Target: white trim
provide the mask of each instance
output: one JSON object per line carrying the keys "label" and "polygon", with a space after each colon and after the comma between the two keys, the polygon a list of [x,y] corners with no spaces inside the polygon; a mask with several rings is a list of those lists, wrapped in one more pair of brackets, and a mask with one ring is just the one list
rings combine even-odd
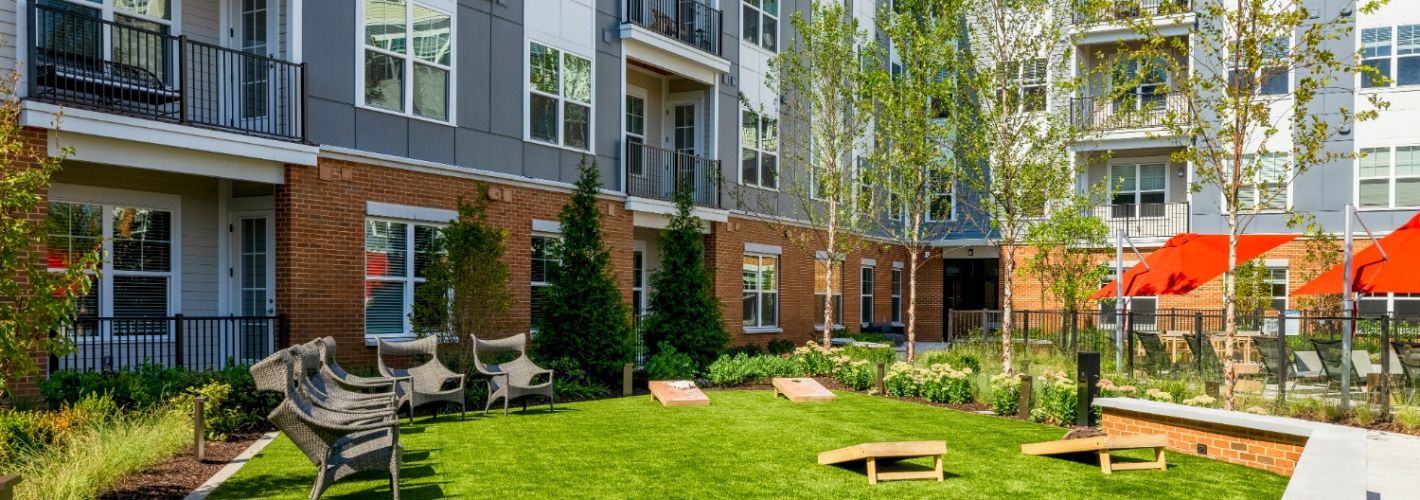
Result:
{"label": "white trim", "polygon": [[[457,126],[457,116],[458,8],[456,0],[413,0],[406,3],[404,37],[406,41],[404,54],[365,44],[365,1],[355,2],[355,60],[355,74],[354,83],[356,107],[448,126]],[[401,110],[392,110],[365,103],[365,57],[368,50],[400,60],[403,70]],[[414,54],[414,9],[416,5],[448,15],[450,19],[450,62],[447,66],[433,61],[422,60]],[[417,115],[414,110],[414,68],[420,64],[448,72],[446,91],[447,117],[442,119]]]}
{"label": "white trim", "polygon": [[287,25],[288,45],[288,52],[287,56],[292,63],[301,64],[304,60],[304,46],[303,42],[304,24],[304,0],[284,0],[288,7]]}
{"label": "white trim", "polygon": [[[522,91],[523,141],[591,155],[596,155],[597,68],[595,48],[590,55],[579,50],[570,50],[563,46],[529,36],[525,31],[522,47],[522,62],[523,70]],[[559,89],[555,95],[533,88],[531,78],[531,44],[536,44],[558,52],[558,81]],[[531,96],[533,92],[556,100],[556,119],[557,141],[549,142],[533,138],[531,119]],[[565,82],[566,59],[569,55],[589,61],[591,73],[590,78],[589,100],[585,103],[570,100],[565,94]],[[565,128],[565,106],[568,102],[578,105],[585,105],[588,109],[588,122],[587,147],[584,149],[566,145]]]}
{"label": "white trim", "polygon": [[[549,180],[443,163],[328,145],[320,145],[319,156],[324,158],[362,163],[371,165],[482,181],[497,182],[501,184],[564,193],[572,193],[576,186],[570,183]],[[624,192],[604,188],[599,192],[602,198],[620,200],[625,196]]]}
{"label": "white trim", "polygon": [[52,104],[27,100],[22,103],[21,126],[59,130],[65,132],[194,150],[198,151],[291,164],[315,166],[319,148],[310,145],[174,124],[77,108],[65,108]]}
{"label": "white trim", "polygon": [[531,222],[531,230],[535,233],[544,233],[554,235],[559,235],[563,232],[559,221],[553,221],[533,219]]}
{"label": "white trim", "polygon": [[[625,206],[626,210],[635,212],[634,217],[640,217],[643,213],[670,216],[676,214],[676,208],[673,202],[633,196],[627,196]],[[717,209],[695,206],[692,210],[692,215],[704,221],[715,222],[728,222],[729,210]],[[666,227],[648,223],[637,223],[649,227]],[[709,233],[710,229],[707,225],[704,232]]]}
{"label": "white trim", "polygon": [[654,65],[707,84],[712,84],[720,73],[731,73],[732,63],[728,60],[669,39],[646,28],[630,23],[620,23],[619,28],[619,37],[623,42],[624,52],[634,59],[643,60]]}
{"label": "white trim", "polygon": [[892,264],[892,268],[895,269],[900,270],[905,268],[904,262],[900,261],[893,261]]}
{"label": "white trim", "polygon": [[457,211],[452,210],[394,204],[372,201],[366,201],[366,215],[370,216],[392,218],[413,221],[446,224],[458,218]]}
{"label": "white trim", "polygon": [[744,251],[747,253],[754,253],[772,255],[782,255],[782,247],[777,245],[773,245],[745,242],[744,245]]}
{"label": "white trim", "polygon": [[1289,259],[1275,259],[1269,258],[1264,260],[1264,265],[1267,267],[1289,267]]}
{"label": "white trim", "polygon": [[876,259],[864,257],[861,260],[861,267],[876,267],[877,264]]}
{"label": "white trim", "polygon": [[216,178],[240,180],[268,184],[281,184],[285,182],[285,165],[273,161],[244,158],[188,149],[183,149],[114,138],[77,134],[55,133],[48,134],[48,155],[60,157],[65,147],[72,148],[72,153],[66,159],[165,172],[170,172]]}
{"label": "white trim", "polygon": [[747,335],[762,334],[775,334],[784,332],[783,327],[745,327],[742,332]]}

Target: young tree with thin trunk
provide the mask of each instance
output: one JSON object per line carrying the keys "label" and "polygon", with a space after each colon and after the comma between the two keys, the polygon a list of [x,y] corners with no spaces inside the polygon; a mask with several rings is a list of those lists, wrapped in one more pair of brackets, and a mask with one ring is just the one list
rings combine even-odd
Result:
{"label": "young tree with thin trunk", "polygon": [[1035,251],[1024,262],[1025,270],[1037,276],[1041,282],[1042,304],[1047,293],[1054,298],[1068,314],[1076,314],[1098,288],[1100,283],[1107,275],[1107,268],[1095,258],[1099,249],[1107,245],[1108,228],[1099,218],[1092,215],[1093,210],[1098,204],[1099,196],[1079,195],[1071,198],[1069,203],[1051,210],[1049,215],[1028,230],[1026,244]]}
{"label": "young tree with thin trunk", "polygon": [[1084,137],[1070,118],[1070,107],[1053,101],[1074,92],[1084,78],[1071,68],[1075,37],[1071,28],[1073,3],[1056,0],[979,0],[966,2],[962,17],[968,36],[956,76],[963,88],[971,89],[973,105],[952,116],[953,128],[959,132],[958,151],[966,168],[960,182],[967,188],[960,201],[969,207],[964,215],[978,226],[987,240],[998,248],[1001,261],[1001,342],[1003,371],[1009,375],[1013,370],[1012,336],[1014,327],[1013,308],[1016,260],[1032,222],[1045,215],[1047,203],[1073,195],[1076,175],[1070,147]]}
{"label": "young tree with thin trunk", "polygon": [[[1320,109],[1319,96],[1326,94],[1354,95],[1352,82],[1359,72],[1369,79],[1383,78],[1373,69],[1360,65],[1347,37],[1353,30],[1354,12],[1373,13],[1384,1],[1364,0],[1322,11],[1312,9],[1315,3],[1305,0],[1218,0],[1193,3],[1196,20],[1185,37],[1161,33],[1159,24],[1145,17],[1128,22],[1130,28],[1144,40],[1129,51],[1129,56],[1143,65],[1140,75],[1151,69],[1165,69],[1176,79],[1173,90],[1184,105],[1169,107],[1160,134],[1189,138],[1188,144],[1171,155],[1173,161],[1192,165],[1194,196],[1195,203],[1217,203],[1229,235],[1228,271],[1223,278],[1223,304],[1225,319],[1223,408],[1233,409],[1237,379],[1235,364],[1239,289],[1237,248],[1240,235],[1263,213],[1285,213],[1293,210],[1288,196],[1290,183],[1313,167],[1356,157],[1353,152],[1329,149],[1327,144],[1354,123],[1375,118],[1386,105],[1376,94],[1366,96],[1364,111],[1344,106],[1332,110]],[[1105,0],[1090,0],[1092,8],[1105,9]],[[1122,88],[1139,83],[1126,81]],[[1172,54],[1189,54],[1185,59]]]}
{"label": "young tree with thin trunk", "polygon": [[872,224],[873,233],[904,249],[909,256],[906,264],[908,304],[905,316],[906,353],[909,363],[915,358],[918,296],[918,273],[929,261],[933,244],[948,235],[953,226],[944,222],[952,217],[951,190],[961,169],[952,142],[954,138],[948,117],[957,112],[957,80],[952,78],[959,55],[961,0],[899,0],[890,8],[883,8],[878,15],[878,26],[900,64],[897,68],[881,64],[873,74],[870,87],[875,100],[872,129],[875,147],[860,186],[858,215]]}

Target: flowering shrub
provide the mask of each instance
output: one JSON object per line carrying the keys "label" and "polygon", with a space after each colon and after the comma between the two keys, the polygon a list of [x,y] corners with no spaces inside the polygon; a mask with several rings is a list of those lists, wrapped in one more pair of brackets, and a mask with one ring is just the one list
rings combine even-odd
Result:
{"label": "flowering shrub", "polygon": [[1057,425],[1076,421],[1078,399],[1075,383],[1062,371],[1047,371],[1038,378],[1039,391],[1038,406],[1031,410],[1031,418],[1037,421]]}
{"label": "flowering shrub", "polygon": [[834,362],[833,377],[842,383],[858,391],[865,390],[871,386],[875,376],[875,366],[868,361],[851,359],[845,356],[837,356],[832,358]]}
{"label": "flowering shrub", "polygon": [[1172,394],[1155,388],[1150,388],[1145,393],[1145,398],[1151,400],[1163,402],[1173,402],[1174,398]]}
{"label": "flowering shrub", "polygon": [[992,410],[998,415],[1014,415],[1018,413],[1018,409],[1020,397],[1020,381],[1018,377],[1002,374],[992,375],[990,380],[991,390],[991,402]]}
{"label": "flowering shrub", "polygon": [[887,394],[896,397],[913,397],[918,396],[923,379],[919,369],[905,362],[898,362],[889,367],[884,378]]}
{"label": "flowering shrub", "polygon": [[794,350],[789,359],[798,365],[800,373],[806,376],[825,376],[831,374],[834,370],[834,362],[831,358],[834,354],[832,350],[823,347],[813,341],[809,341],[804,345]]}
{"label": "flowering shrub", "polygon": [[1215,403],[1216,399],[1207,395],[1200,395],[1184,400],[1183,404],[1191,406],[1209,407]]}
{"label": "flowering shrub", "polygon": [[969,367],[957,370],[946,364],[939,364],[923,370],[926,374],[925,381],[921,389],[921,396],[930,401],[940,403],[963,404],[973,402],[975,394],[971,382],[972,368]]}

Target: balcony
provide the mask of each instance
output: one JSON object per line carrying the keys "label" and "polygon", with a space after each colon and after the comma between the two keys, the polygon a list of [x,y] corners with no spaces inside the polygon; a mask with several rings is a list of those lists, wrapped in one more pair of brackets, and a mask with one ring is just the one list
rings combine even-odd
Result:
{"label": "balcony", "polygon": [[721,11],[700,0],[625,0],[623,23],[638,26],[687,46],[717,57],[721,55],[722,48],[721,31],[723,15]]}
{"label": "balcony", "polygon": [[[1192,12],[1190,0],[1115,0],[1101,13],[1103,18],[1095,21],[1099,23],[1108,23],[1153,17],[1163,15],[1188,13]],[[1073,19],[1076,24],[1091,22],[1084,13],[1076,12]]]}
{"label": "balcony", "polygon": [[1187,203],[1144,203],[1142,204],[1117,204],[1094,207],[1090,213],[1104,222],[1109,231],[1109,238],[1116,238],[1126,230],[1130,238],[1167,238],[1189,231],[1189,212]]}
{"label": "balcony", "polygon": [[30,2],[27,14],[29,31],[26,49],[32,70],[26,74],[29,99],[62,105],[278,140],[305,142],[305,66],[277,59],[92,17],[73,8],[58,8]]}
{"label": "balcony", "polygon": [[1187,103],[1182,93],[1170,92],[1168,93],[1154,93],[1132,94],[1117,98],[1082,97],[1071,99],[1070,118],[1072,124],[1084,130],[1109,131],[1155,128],[1164,126],[1170,113],[1181,114],[1187,111]]}
{"label": "balcony", "polygon": [[720,174],[721,162],[697,155],[659,148],[631,141],[625,142],[624,159],[627,194],[631,196],[673,202],[677,185],[692,189],[693,203],[697,206],[718,209],[722,207]]}

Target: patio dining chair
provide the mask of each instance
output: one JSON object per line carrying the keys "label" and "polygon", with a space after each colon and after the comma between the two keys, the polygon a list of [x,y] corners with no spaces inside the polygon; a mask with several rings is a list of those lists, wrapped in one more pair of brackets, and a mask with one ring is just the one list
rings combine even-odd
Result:
{"label": "patio dining chair", "polygon": [[[1314,339],[1310,341],[1315,347],[1323,369],[1327,383],[1328,390],[1334,385],[1340,392],[1343,369],[1342,364],[1342,340],[1318,340]],[[1351,374],[1352,386],[1362,387],[1366,379],[1358,374],[1358,367],[1353,356],[1351,366]],[[1367,358],[1365,370],[1369,371],[1369,362]]]}
{"label": "patio dining chair", "polygon": [[1420,392],[1420,344],[1407,343],[1401,342],[1392,342],[1392,346],[1395,352],[1395,358],[1392,359],[1400,366],[1410,392],[1413,394]]}
{"label": "patio dining chair", "polygon": [[1206,373],[1217,374],[1222,372],[1222,359],[1214,349],[1211,338],[1205,336],[1200,340],[1198,334],[1192,333],[1186,333],[1183,336],[1190,350],[1193,351],[1196,360],[1201,355],[1202,372]]}
{"label": "patio dining chair", "polygon": [[[386,377],[409,380],[399,382],[404,385],[409,394],[411,409],[430,403],[447,402],[459,404],[462,418],[466,412],[465,389],[465,376],[448,369],[438,358],[438,336],[429,336],[414,341],[398,342],[387,342],[382,339],[377,340],[377,367],[380,373]],[[388,360],[393,357],[415,357],[426,358],[423,362],[406,368],[394,367]],[[436,408],[434,416],[438,417]]]}
{"label": "patio dining chair", "polygon": [[[485,403],[484,414],[486,415],[493,402],[501,398],[504,404],[504,413],[507,414],[510,401],[521,398],[526,412],[528,398],[532,396],[542,396],[547,399],[550,411],[555,411],[555,401],[553,383],[553,371],[538,366],[527,356],[527,334],[519,334],[507,338],[492,340],[483,340],[471,335],[474,345],[474,364],[478,372],[488,376],[488,398]],[[515,353],[516,357],[509,361],[496,364],[488,363],[492,356],[501,353]],[[545,380],[539,380],[545,375]]]}
{"label": "patio dining chair", "polygon": [[1169,372],[1172,364],[1168,351],[1157,333],[1134,331],[1133,334],[1143,346],[1146,354],[1145,370],[1152,375],[1156,376],[1163,375]]}

